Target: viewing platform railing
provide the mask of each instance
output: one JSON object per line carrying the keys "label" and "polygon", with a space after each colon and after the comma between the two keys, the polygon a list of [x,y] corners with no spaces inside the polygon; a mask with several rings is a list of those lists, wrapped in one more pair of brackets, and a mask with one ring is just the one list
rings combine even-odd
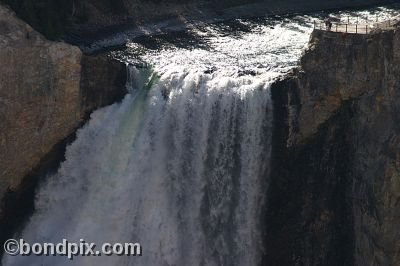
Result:
{"label": "viewing platform railing", "polygon": [[346,22],[348,23],[338,22],[331,22],[331,28],[324,22],[320,22],[314,21],[314,29],[322,30],[326,31],[346,33],[361,34],[368,34],[374,31],[379,30],[392,30],[398,27],[400,28],[400,19],[392,19],[381,22],[371,23],[367,22],[361,23],[356,22],[354,23]]}

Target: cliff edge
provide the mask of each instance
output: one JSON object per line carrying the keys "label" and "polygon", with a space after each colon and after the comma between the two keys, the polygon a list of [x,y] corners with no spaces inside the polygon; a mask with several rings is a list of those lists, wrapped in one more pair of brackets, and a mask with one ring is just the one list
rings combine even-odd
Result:
{"label": "cliff edge", "polygon": [[398,229],[400,222],[400,43],[400,30],[395,30],[366,35],[338,33],[315,30],[312,34],[309,47],[301,59],[301,66],[289,77],[274,84],[272,90],[275,107],[274,156],[268,207],[266,239],[267,244],[265,261],[271,265],[400,265],[400,233]]}

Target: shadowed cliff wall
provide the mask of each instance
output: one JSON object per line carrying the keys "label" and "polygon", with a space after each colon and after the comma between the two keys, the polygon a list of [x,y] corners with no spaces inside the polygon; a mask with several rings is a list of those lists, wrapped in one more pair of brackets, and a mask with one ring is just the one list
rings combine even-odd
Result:
{"label": "shadowed cliff wall", "polygon": [[266,218],[267,230],[265,237],[267,243],[265,261],[269,265],[400,265],[400,237],[398,227],[400,223],[400,88],[400,31],[383,32],[371,35],[354,35],[317,31],[312,34],[309,48],[302,58],[300,67],[291,76],[273,85],[272,92],[276,111],[275,118],[273,173],[269,196],[268,214]]}

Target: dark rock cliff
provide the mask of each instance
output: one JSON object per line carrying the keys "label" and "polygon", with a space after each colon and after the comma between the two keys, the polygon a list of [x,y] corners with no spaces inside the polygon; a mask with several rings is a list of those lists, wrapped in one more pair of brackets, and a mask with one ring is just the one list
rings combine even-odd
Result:
{"label": "dark rock cliff", "polygon": [[400,265],[400,185],[400,31],[391,31],[368,35],[359,35],[314,31],[309,48],[302,58],[300,67],[289,77],[274,84],[272,88],[275,110],[274,153],[268,212],[266,219],[267,229],[265,237],[267,243],[265,261],[266,265]]}

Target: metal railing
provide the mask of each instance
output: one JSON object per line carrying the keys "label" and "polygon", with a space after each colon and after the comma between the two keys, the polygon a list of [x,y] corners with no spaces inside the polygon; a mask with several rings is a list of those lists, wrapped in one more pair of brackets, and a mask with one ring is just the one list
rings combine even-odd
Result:
{"label": "metal railing", "polygon": [[396,28],[400,22],[400,19],[392,19],[381,22],[371,23],[358,23],[358,21],[354,23],[350,23],[350,20],[346,23],[340,22],[331,22],[331,26],[328,26],[326,22],[318,22],[314,21],[314,29],[324,30],[325,31],[338,32],[347,33],[364,34],[368,34],[376,30],[391,30]]}

